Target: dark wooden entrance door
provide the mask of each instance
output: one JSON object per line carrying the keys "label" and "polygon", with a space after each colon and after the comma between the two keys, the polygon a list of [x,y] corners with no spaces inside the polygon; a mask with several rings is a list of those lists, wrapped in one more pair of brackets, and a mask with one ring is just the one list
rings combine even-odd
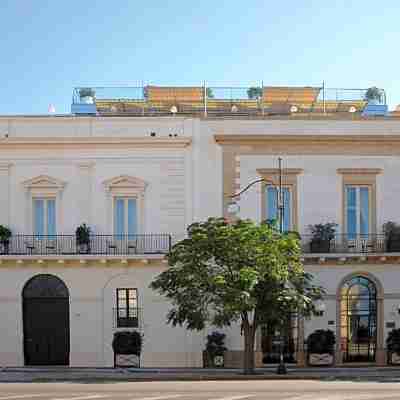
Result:
{"label": "dark wooden entrance door", "polygon": [[52,275],[38,275],[30,280],[25,287],[23,293],[24,337],[24,352],[26,365],[69,365],[69,299],[68,290],[63,282],[58,278]]}

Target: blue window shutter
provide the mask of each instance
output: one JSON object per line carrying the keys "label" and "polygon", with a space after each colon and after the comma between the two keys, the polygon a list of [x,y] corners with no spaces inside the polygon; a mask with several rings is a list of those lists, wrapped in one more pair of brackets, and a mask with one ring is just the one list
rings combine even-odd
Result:
{"label": "blue window shutter", "polygon": [[267,202],[266,206],[267,210],[267,219],[272,220],[276,220],[278,216],[277,205],[277,190],[275,187],[267,186],[266,188],[267,194],[266,198]]}
{"label": "blue window shutter", "polygon": [[357,194],[356,196],[357,189],[354,187],[349,187],[349,185],[346,189],[346,200],[347,208],[346,212],[347,218],[347,229],[348,239],[355,239],[357,235]]}
{"label": "blue window shutter", "polygon": [[368,234],[369,232],[369,189],[366,187],[361,187],[360,190],[360,234]]}
{"label": "blue window shutter", "polygon": [[137,203],[135,199],[129,199],[128,202],[128,233],[129,235],[133,235],[137,233]]}
{"label": "blue window shutter", "polygon": [[291,228],[290,224],[291,218],[291,194],[288,188],[284,188],[283,191],[283,203],[284,207],[283,214],[283,230],[286,232],[290,230]]}
{"label": "blue window shutter", "polygon": [[37,235],[44,235],[44,201],[41,199],[35,199],[34,202],[34,234]]}
{"label": "blue window shutter", "polygon": [[124,203],[124,199],[117,199],[119,198],[115,199],[114,212],[114,233],[117,235],[121,235],[125,234],[125,222]]}
{"label": "blue window shutter", "polygon": [[47,235],[56,235],[56,207],[55,200],[47,200]]}

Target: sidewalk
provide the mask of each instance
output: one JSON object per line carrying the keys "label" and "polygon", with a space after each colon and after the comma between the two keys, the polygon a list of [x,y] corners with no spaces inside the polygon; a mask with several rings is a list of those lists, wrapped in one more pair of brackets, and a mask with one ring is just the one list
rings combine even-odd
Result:
{"label": "sidewalk", "polygon": [[178,369],[149,369],[143,368],[137,369],[87,368],[67,368],[63,367],[47,368],[17,368],[7,367],[0,369],[0,383],[5,382],[89,382],[166,381],[189,381],[212,380],[339,380],[400,382],[400,367],[386,367],[348,368],[288,368],[288,375],[276,375],[276,367],[257,369],[255,375],[245,376],[240,369],[192,369],[186,368]]}

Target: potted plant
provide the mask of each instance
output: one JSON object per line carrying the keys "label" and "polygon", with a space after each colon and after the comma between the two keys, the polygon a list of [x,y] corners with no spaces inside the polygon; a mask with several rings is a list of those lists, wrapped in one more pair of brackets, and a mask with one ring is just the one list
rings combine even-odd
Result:
{"label": "potted plant", "polygon": [[365,94],[365,99],[368,103],[369,104],[378,104],[382,102],[383,93],[382,90],[374,86],[375,87],[372,87],[368,88]]}
{"label": "potted plant", "polygon": [[80,102],[82,103],[89,104],[93,104],[94,102],[95,94],[95,90],[91,88],[80,88],[79,90],[79,94]]}
{"label": "potted plant", "polygon": [[388,252],[400,252],[400,225],[394,222],[391,221],[387,221],[383,226],[383,231],[385,236],[386,250]]}
{"label": "potted plant", "polygon": [[77,228],[75,232],[76,240],[77,245],[79,253],[90,253],[90,236],[91,232],[90,227],[89,227],[84,223],[77,227]]}
{"label": "potted plant", "polygon": [[332,222],[328,223],[322,224],[309,225],[309,230],[311,231],[312,237],[310,243],[310,249],[311,253],[329,253],[331,244],[331,242],[335,237],[337,224]]}
{"label": "potted plant", "polygon": [[119,331],[114,333],[114,337],[113,339],[112,346],[114,353],[114,367],[140,367],[140,356],[142,351],[143,339],[141,334],[137,331]]}
{"label": "potted plant", "polygon": [[11,230],[7,227],[2,225],[0,225],[0,242],[2,249],[1,253],[4,254],[8,254],[9,252],[9,245],[12,234]]}
{"label": "potted plant", "polygon": [[389,363],[394,364],[400,364],[400,328],[396,329],[392,329],[388,334],[388,336],[386,340],[386,345],[388,353],[388,357]]}
{"label": "potted plant", "polygon": [[224,344],[226,335],[219,332],[215,331],[210,334],[207,337],[206,349],[203,353],[203,357],[204,365],[207,368],[224,367],[224,354],[227,349]]}
{"label": "potted plant", "polygon": [[247,91],[248,98],[250,99],[254,99],[258,100],[262,98],[263,94],[263,89],[260,87],[250,87]]}
{"label": "potted plant", "polygon": [[309,365],[314,365],[318,366],[325,365],[333,365],[334,355],[335,336],[333,332],[329,329],[325,330],[320,329],[315,331],[308,336],[307,341],[307,347],[308,361]]}

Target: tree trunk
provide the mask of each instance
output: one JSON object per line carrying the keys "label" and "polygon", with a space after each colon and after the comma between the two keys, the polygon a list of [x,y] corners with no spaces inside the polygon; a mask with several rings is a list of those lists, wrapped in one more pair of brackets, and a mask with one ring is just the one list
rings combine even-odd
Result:
{"label": "tree trunk", "polygon": [[244,370],[244,374],[253,374],[255,367],[254,349],[255,335],[255,330],[254,323],[252,326],[247,319],[243,319],[243,323],[244,345],[244,364],[243,366]]}

